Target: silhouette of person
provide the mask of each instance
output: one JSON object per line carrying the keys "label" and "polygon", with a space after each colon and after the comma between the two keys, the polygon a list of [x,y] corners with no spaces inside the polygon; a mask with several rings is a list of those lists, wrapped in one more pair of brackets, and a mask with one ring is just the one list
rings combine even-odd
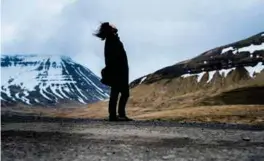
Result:
{"label": "silhouette of person", "polygon": [[[133,119],[128,118],[126,114],[125,108],[129,97],[129,70],[127,56],[123,44],[120,40],[118,36],[118,29],[113,25],[108,22],[105,22],[100,25],[98,32],[93,35],[99,38],[103,41],[105,40],[104,56],[105,56],[105,68],[101,71],[102,77],[101,82],[106,85],[110,86],[111,88],[109,104],[108,113],[109,111],[109,121],[130,121]],[[121,94],[118,105],[118,117],[116,113],[116,108],[119,94]]]}

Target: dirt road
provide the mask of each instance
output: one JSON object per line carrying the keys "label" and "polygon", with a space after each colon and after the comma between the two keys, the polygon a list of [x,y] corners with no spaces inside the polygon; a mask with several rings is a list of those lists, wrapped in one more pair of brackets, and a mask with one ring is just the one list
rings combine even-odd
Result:
{"label": "dirt road", "polygon": [[175,160],[179,161],[183,160],[221,160],[225,161],[229,160],[250,161],[255,161],[264,160],[264,133],[263,129],[254,130],[235,126],[222,126],[189,125],[173,123],[153,122],[110,122],[102,121],[59,122],[54,122],[8,123],[2,123],[2,161],[26,160],[31,161],[43,160],[52,161],[56,160],[69,161],[81,161],[104,160],[115,161],[134,160],[142,161],[153,160]]}

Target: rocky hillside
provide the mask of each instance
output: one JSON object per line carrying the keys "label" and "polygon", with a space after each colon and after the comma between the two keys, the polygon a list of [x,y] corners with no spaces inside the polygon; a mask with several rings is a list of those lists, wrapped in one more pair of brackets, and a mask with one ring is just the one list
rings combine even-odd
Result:
{"label": "rocky hillside", "polygon": [[68,103],[85,104],[98,101],[107,98],[109,90],[108,88],[100,83],[100,79],[85,67],[75,62],[68,57],[62,56],[53,56],[31,55],[16,55],[12,56],[2,55],[1,58],[1,105],[4,106],[27,105],[51,106]]}
{"label": "rocky hillside", "polygon": [[[141,84],[149,84],[160,81],[165,79],[170,80],[178,78],[179,83],[182,82],[188,86],[192,85],[192,90],[195,89],[197,83],[201,85],[212,84],[217,84],[221,83],[228,84],[232,84],[232,82],[237,81],[243,79],[255,79],[256,77],[264,68],[263,61],[264,63],[264,32],[258,34],[243,40],[233,43],[215,48],[211,50],[205,52],[197,56],[192,59],[181,62],[171,66],[166,67],[155,72],[140,78],[136,80],[131,83],[131,87],[135,87]],[[228,76],[233,75],[230,81]],[[187,87],[183,86],[183,90]]]}
{"label": "rocky hillside", "polygon": [[214,122],[251,123],[264,123],[264,32],[258,34],[243,40],[209,50],[193,58],[159,70],[136,80],[131,83],[131,96],[129,101],[130,113],[134,117],[147,119],[160,118],[190,121]]}

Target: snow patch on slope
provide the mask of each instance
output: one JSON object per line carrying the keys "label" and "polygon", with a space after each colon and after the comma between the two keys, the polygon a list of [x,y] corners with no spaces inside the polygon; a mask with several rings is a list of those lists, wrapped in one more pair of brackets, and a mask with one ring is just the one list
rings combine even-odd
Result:
{"label": "snow patch on slope", "polygon": [[[191,73],[184,74],[180,77],[184,78],[191,77],[191,76],[195,76],[197,78],[197,82],[200,82],[202,78],[206,72],[199,72],[201,73],[189,74]],[[219,70],[219,73],[224,77],[226,77],[228,74],[230,72],[236,68],[231,68],[229,69],[225,69]],[[215,69],[214,71],[210,71],[208,72],[209,76],[207,82],[208,83],[211,81],[214,75],[217,71]]]}
{"label": "snow patch on slope", "polygon": [[223,75],[221,76],[226,77],[231,71],[235,69],[236,68],[232,68],[228,69],[223,69],[219,71],[220,75]]}
{"label": "snow patch on slope", "polygon": [[232,47],[228,47],[223,49],[222,50],[221,54],[225,53],[229,51],[233,51],[235,49]]}
{"label": "snow patch on slope", "polygon": [[[253,74],[261,73],[259,72],[264,71],[264,64],[261,62],[258,63],[258,64],[252,67],[250,66],[246,66],[245,68],[248,72],[250,77],[253,78],[256,76]],[[185,74],[180,77],[185,78],[193,76],[197,77],[197,82],[200,82],[202,78],[202,76],[207,72],[202,72],[198,73],[192,74],[189,73]],[[227,76],[231,71],[235,70],[235,68],[231,68],[229,69],[225,69],[219,70],[220,75],[223,77],[227,77]],[[209,76],[207,82],[208,83],[210,82],[217,71],[218,70],[213,70],[215,71],[210,71],[208,72]]]}
{"label": "snow patch on slope", "polygon": [[263,43],[259,45],[250,44],[252,45],[245,47],[237,49],[239,50],[237,51],[241,52],[245,51],[246,52],[247,51],[251,53],[255,53],[253,52],[260,50],[264,50],[264,43]]}
{"label": "snow patch on slope", "polygon": [[146,76],[141,79],[139,84],[142,84],[143,81],[146,80],[147,76]]}
{"label": "snow patch on slope", "polygon": [[197,77],[197,82],[200,82],[203,76],[206,72],[200,72],[202,73],[190,74],[188,73],[181,76],[183,78],[185,78],[193,76]]}
{"label": "snow patch on slope", "polygon": [[207,83],[209,83],[212,79],[214,75],[216,72],[217,71],[211,71],[207,74],[209,74],[209,79],[208,77]]}
{"label": "snow patch on slope", "polygon": [[263,66],[262,62],[259,62],[256,66],[252,67],[248,66],[249,67],[245,67],[248,72],[250,77],[254,78],[255,77],[254,73],[260,73],[263,69],[264,71],[264,64]]}
{"label": "snow patch on slope", "polygon": [[228,47],[223,49],[222,50],[221,54],[225,53],[229,51],[231,51],[234,53],[232,54],[237,54],[239,52],[250,52],[251,54],[255,52],[256,51],[260,50],[264,50],[264,43],[263,43],[259,45],[250,44],[252,45],[244,47],[236,49],[235,49],[231,46],[232,47]]}

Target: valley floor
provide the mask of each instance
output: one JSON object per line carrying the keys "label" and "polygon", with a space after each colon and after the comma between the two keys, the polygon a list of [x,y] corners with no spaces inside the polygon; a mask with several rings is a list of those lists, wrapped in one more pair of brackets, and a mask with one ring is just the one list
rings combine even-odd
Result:
{"label": "valley floor", "polygon": [[126,122],[109,122],[101,120],[74,120],[62,122],[62,120],[41,122],[29,120],[28,123],[24,120],[23,124],[10,121],[2,122],[2,139],[2,161],[27,160],[48,160],[78,161],[85,160],[113,160],[117,161],[130,160],[215,160],[221,160],[225,161],[230,160],[264,160],[264,131],[263,127],[254,129],[250,129],[251,126],[236,126],[216,124],[211,124],[207,126],[204,124],[181,124],[173,122],[140,121]]}
{"label": "valley floor", "polygon": [[[184,107],[175,105],[171,106],[161,105],[160,107],[156,107],[152,105],[148,106],[144,106],[135,104],[128,104],[127,110],[128,116],[138,120],[161,120],[181,122],[185,123],[186,122],[214,123],[244,124],[253,125],[264,125],[264,105],[235,105],[201,106],[190,106]],[[78,108],[12,108],[10,107],[6,108],[2,108],[1,111],[5,116],[9,116],[18,115],[25,116],[46,117],[72,119],[102,119],[108,117],[108,102],[101,102],[89,105],[88,107]]]}

